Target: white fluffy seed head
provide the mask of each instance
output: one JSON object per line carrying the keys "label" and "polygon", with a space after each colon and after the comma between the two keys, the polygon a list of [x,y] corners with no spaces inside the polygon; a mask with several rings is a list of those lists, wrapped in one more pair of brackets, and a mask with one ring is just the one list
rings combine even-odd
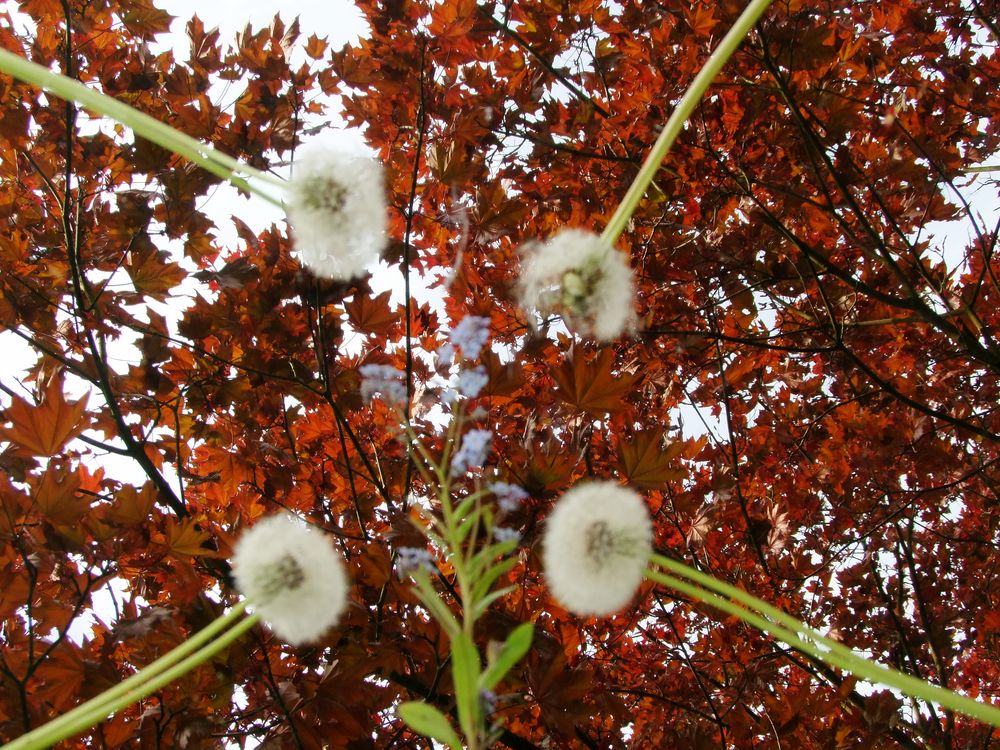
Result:
{"label": "white fluffy seed head", "polygon": [[284,513],[261,520],[243,534],[235,545],[232,566],[237,587],[249,600],[255,612],[259,613],[279,638],[294,646],[317,641],[339,620],[347,605],[348,581],[342,558],[326,536],[290,514]]}
{"label": "white fluffy seed head", "polygon": [[543,541],[543,562],[547,584],[554,598],[568,610],[580,615],[605,616],[623,609],[631,600],[642,581],[652,547],[652,524],[646,504],[636,492],[607,481],[580,483],[561,497],[546,522]]}
{"label": "white fluffy seed head", "polygon": [[369,266],[378,260],[385,246],[387,217],[383,170],[382,166],[367,156],[345,150],[308,148],[296,159],[293,177],[288,186],[287,215],[302,263],[320,277],[345,280],[362,275]]}
{"label": "white fluffy seed head", "polygon": [[636,296],[634,275],[625,255],[604,242],[600,237],[588,231],[577,229],[564,229],[543,243],[530,243],[522,249],[522,272],[518,287],[519,300],[522,307],[535,310],[542,314],[558,313],[563,315],[571,329],[602,342],[611,341],[633,327],[635,318],[634,301]]}

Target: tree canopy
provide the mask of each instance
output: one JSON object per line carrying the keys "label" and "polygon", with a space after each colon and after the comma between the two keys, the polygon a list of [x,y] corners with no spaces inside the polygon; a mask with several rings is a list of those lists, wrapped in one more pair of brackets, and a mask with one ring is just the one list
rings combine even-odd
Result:
{"label": "tree canopy", "polygon": [[[673,107],[744,5],[734,2],[357,0],[370,35],[339,50],[287,17],[229,40],[192,17],[187,56],[149,47],[173,19],[150,0],[25,0],[0,15],[0,45],[117,98],[261,170],[284,168],[335,104],[386,165],[390,242],[384,260],[406,278],[402,305],[360,280],[319,280],[300,264],[284,222],[258,233],[234,215],[239,242],[224,244],[204,202],[220,180],[160,147],[0,74],[0,346],[30,347],[35,359],[24,382],[0,374],[0,741],[10,740],[113,684],[211,621],[235,598],[227,559],[240,532],[262,516],[290,508],[338,539],[352,585],[346,616],[318,646],[292,648],[258,628],[222,656],[65,746],[203,748],[258,742],[277,749],[429,747],[395,716],[399,702],[420,699],[454,710],[446,639],[393,566],[398,549],[422,542],[411,521],[414,500],[430,491],[407,451],[395,410],[360,393],[360,365],[391,364],[406,372],[409,424],[435,452],[444,449],[437,406],[448,374],[434,363],[448,330],[466,314],[488,317],[491,336],[476,426],[494,432],[486,472],[530,494],[510,523],[522,533],[519,560],[503,581],[515,587],[483,615],[475,638],[483,648],[530,620],[536,631],[531,652],[496,690],[508,748],[989,748],[995,730],[937,707],[862,684],[692,600],[646,582],[631,606],[612,618],[575,617],[551,599],[542,576],[540,536],[553,501],[582,478],[613,480],[640,490],[653,514],[656,549],[755,594],[863,653],[911,675],[990,702],[1000,689],[1000,442],[1000,272],[996,177],[971,170],[1000,152],[1000,12],[991,0],[776,1],[727,65],[677,142],[619,241],[637,277],[635,332],[599,346],[517,306],[519,247],[568,227],[603,229]],[[441,303],[419,302],[409,292],[419,280]]]}

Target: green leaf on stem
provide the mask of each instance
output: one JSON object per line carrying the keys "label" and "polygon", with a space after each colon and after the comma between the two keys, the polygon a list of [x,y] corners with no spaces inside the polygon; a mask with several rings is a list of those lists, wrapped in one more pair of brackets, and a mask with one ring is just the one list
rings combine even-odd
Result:
{"label": "green leaf on stem", "polygon": [[483,509],[482,507],[477,507],[470,512],[466,517],[461,520],[456,530],[456,544],[461,545],[473,530],[478,526]]}
{"label": "green leaf on stem", "polygon": [[457,620],[439,596],[431,583],[428,571],[421,569],[417,569],[412,574],[418,595],[422,602],[453,640],[460,632],[460,627]]}
{"label": "green leaf on stem", "polygon": [[398,715],[407,725],[410,729],[420,734],[448,745],[456,750],[460,750],[462,746],[460,739],[447,718],[441,711],[426,703],[418,701],[402,703],[397,710]]}
{"label": "green leaf on stem", "polygon": [[510,570],[517,562],[517,558],[507,558],[496,563],[480,575],[476,576],[476,580],[471,593],[471,602],[478,602],[490,589],[499,578]]}
{"label": "green leaf on stem", "polygon": [[530,648],[533,638],[533,623],[529,622],[520,625],[511,632],[497,654],[480,678],[480,687],[484,690],[490,690],[496,686],[517,662],[521,660]]}
{"label": "green leaf on stem", "polygon": [[509,586],[492,592],[476,603],[473,608],[472,613],[473,619],[478,619],[488,608],[493,602],[514,591],[518,587],[514,586]]}
{"label": "green leaf on stem", "polygon": [[462,631],[452,639],[452,670],[460,725],[467,736],[474,736],[477,732],[479,721],[479,692],[478,687],[481,664],[478,651],[470,636]]}
{"label": "green leaf on stem", "polygon": [[[497,559],[504,558],[518,546],[518,540],[511,539],[485,546],[472,556],[468,563],[469,575],[478,582],[476,588],[482,592],[486,591],[492,583],[484,585],[478,585],[481,577],[487,575],[496,564]],[[499,564],[507,563],[505,560]]]}
{"label": "green leaf on stem", "polygon": [[479,501],[484,497],[485,493],[481,490],[472,493],[461,500],[454,510],[454,514],[456,518],[463,519],[471,510],[474,504]]}

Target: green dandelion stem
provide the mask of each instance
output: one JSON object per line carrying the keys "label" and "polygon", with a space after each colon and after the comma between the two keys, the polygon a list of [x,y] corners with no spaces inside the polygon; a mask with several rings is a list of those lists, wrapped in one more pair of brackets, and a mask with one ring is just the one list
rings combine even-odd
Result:
{"label": "green dandelion stem", "polygon": [[609,245],[614,245],[623,231],[686,122],[719,72],[735,52],[751,29],[770,5],[773,0],[752,0],[692,82],[668,120],[639,171],[601,236]]}
{"label": "green dandelion stem", "polygon": [[223,650],[259,621],[259,615],[250,615],[238,620],[245,612],[247,602],[241,602],[227,613],[169,652],[121,683],[55,719],[3,746],[2,750],[40,750],[98,724],[120,710],[168,684]]}
{"label": "green dandelion stem", "polygon": [[72,101],[99,115],[106,116],[132,129],[136,134],[193,162],[219,178],[228,181],[237,187],[257,195],[280,207],[282,202],[250,182],[247,178],[277,186],[283,185],[284,181],[239,161],[130,106],[66,76],[55,73],[14,53],[0,47],[0,70],[63,99]]}
{"label": "green dandelion stem", "polygon": [[652,568],[645,573],[649,579],[663,584],[737,617],[804,653],[850,673],[861,679],[895,689],[909,696],[930,702],[980,720],[991,725],[1000,727],[1000,709],[879,664],[858,654],[777,608],[736,587],[725,583],[669,558],[654,554],[651,562],[700,585],[696,586]]}

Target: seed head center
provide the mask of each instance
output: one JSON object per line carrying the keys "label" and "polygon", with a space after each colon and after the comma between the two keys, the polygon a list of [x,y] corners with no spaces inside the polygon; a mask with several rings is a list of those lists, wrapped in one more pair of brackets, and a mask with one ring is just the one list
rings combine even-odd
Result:
{"label": "seed head center", "polygon": [[269,569],[260,572],[256,581],[259,597],[264,600],[271,600],[284,591],[298,589],[305,580],[305,574],[301,566],[291,555],[285,554],[277,559]]}
{"label": "seed head center", "polygon": [[586,546],[587,554],[596,564],[602,564],[616,552],[616,540],[605,521],[597,521],[589,526],[586,532]]}
{"label": "seed head center", "polygon": [[587,314],[588,300],[592,298],[603,277],[603,271],[601,266],[589,263],[583,267],[570,270],[565,273],[561,280],[562,303],[565,308],[578,315]]}
{"label": "seed head center", "polygon": [[347,189],[339,182],[330,178],[317,178],[309,185],[312,189],[306,192],[304,202],[305,206],[310,209],[334,214],[339,212],[343,209],[347,195]]}

